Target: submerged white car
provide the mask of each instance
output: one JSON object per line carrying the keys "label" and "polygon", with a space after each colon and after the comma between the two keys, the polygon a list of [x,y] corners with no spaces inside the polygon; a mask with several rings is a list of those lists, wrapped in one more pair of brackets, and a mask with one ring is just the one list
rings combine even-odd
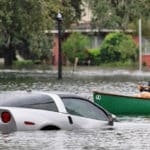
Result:
{"label": "submerged white car", "polygon": [[7,133],[15,131],[43,130],[59,130],[61,129],[66,130],[70,130],[78,128],[82,128],[86,129],[91,128],[99,128],[108,126],[112,126],[114,121],[112,115],[104,109],[98,106],[89,100],[83,97],[77,95],[64,93],[44,92],[32,91],[28,92],[24,91],[17,92],[11,92],[6,94],[0,93],[0,131],[3,133]]}

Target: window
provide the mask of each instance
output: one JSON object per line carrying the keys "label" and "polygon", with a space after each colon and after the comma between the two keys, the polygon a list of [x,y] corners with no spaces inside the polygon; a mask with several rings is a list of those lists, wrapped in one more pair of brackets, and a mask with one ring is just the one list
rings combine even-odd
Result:
{"label": "window", "polygon": [[83,99],[75,98],[62,98],[63,101],[67,111],[69,111],[67,112],[73,115],[76,115],[88,118],[100,120],[108,120],[107,116],[106,115],[102,109],[101,111],[101,109],[90,102]]}
{"label": "window", "polygon": [[8,102],[10,103],[3,104],[3,106],[20,107],[29,108],[37,109],[46,110],[58,112],[57,106],[56,105],[53,99],[50,97],[46,95],[39,96],[37,95],[35,96],[21,97],[12,101]]}
{"label": "window", "polygon": [[56,104],[55,105],[54,101],[48,101],[50,102],[45,102],[41,103],[43,102],[39,103],[35,103],[31,104],[28,106],[26,107],[30,108],[39,109],[53,111],[58,112],[58,110]]}

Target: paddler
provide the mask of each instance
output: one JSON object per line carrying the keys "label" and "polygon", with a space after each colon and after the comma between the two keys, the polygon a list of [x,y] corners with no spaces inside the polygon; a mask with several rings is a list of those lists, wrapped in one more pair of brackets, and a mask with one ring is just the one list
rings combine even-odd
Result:
{"label": "paddler", "polygon": [[135,96],[145,98],[150,98],[150,80],[148,83],[148,86],[146,86],[138,85],[138,90],[139,88],[140,93],[135,95]]}
{"label": "paddler", "polygon": [[148,86],[146,86],[138,85],[138,88],[140,92],[145,92],[143,91],[148,92],[150,92],[150,80],[148,83]]}

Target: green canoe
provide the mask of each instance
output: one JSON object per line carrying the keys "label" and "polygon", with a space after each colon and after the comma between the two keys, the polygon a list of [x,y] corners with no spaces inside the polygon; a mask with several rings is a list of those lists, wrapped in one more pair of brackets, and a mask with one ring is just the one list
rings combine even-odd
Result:
{"label": "green canoe", "polygon": [[150,115],[150,98],[143,98],[131,96],[117,95],[115,94],[103,93],[95,91],[93,93],[94,102],[103,107],[110,112],[117,115]]}

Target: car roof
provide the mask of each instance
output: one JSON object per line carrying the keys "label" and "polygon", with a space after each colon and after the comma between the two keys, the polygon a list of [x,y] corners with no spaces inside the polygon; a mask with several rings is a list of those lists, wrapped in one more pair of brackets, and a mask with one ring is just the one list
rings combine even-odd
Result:
{"label": "car roof", "polygon": [[28,104],[36,102],[41,102],[41,98],[43,103],[44,102],[52,101],[52,98],[50,97],[51,93],[53,96],[53,94],[57,95],[62,98],[72,97],[81,98],[81,96],[78,96],[78,95],[66,92],[56,91],[45,92],[41,91],[33,91],[29,90],[31,91],[12,91],[4,92],[0,93],[0,106],[16,106]]}
{"label": "car roof", "polygon": [[27,104],[32,103],[36,101],[36,102],[40,102],[42,98],[43,103],[44,102],[46,102],[50,100],[50,96],[46,95],[47,94],[43,94],[40,92],[35,92],[19,91],[15,91],[11,92],[6,92],[0,93],[0,106],[10,106],[12,105],[17,106]]}
{"label": "car roof", "polygon": [[82,98],[84,97],[80,96],[77,94],[69,92],[59,91],[50,91],[49,93],[58,95],[59,96],[62,98],[65,97],[71,97]]}

